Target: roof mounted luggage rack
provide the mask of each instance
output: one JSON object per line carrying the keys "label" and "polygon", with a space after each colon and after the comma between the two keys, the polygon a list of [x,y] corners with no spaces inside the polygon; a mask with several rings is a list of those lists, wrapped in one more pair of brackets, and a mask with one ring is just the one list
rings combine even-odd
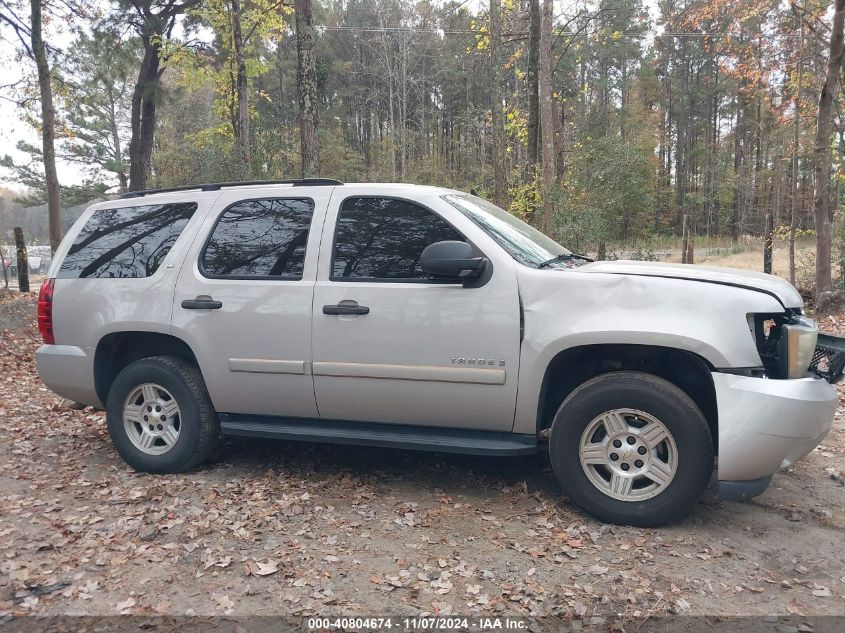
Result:
{"label": "roof mounted luggage rack", "polygon": [[343,185],[344,183],[335,179],[325,178],[304,178],[302,179],[272,180],[238,181],[230,182],[187,185],[169,188],[141,190],[142,191],[133,191],[122,194],[119,198],[123,199],[136,198],[154,194],[195,190],[206,191],[218,191],[224,188],[257,185],[267,185],[288,184],[294,186],[332,186]]}

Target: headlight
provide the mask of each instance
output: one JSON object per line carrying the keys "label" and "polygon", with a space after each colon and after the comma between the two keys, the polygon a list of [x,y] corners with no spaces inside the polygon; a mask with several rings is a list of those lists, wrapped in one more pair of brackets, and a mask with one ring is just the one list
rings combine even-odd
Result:
{"label": "headlight", "polygon": [[795,322],[782,325],[778,345],[777,357],[781,376],[790,379],[803,378],[806,374],[814,353],[817,344],[818,330],[817,324],[812,320],[800,316]]}

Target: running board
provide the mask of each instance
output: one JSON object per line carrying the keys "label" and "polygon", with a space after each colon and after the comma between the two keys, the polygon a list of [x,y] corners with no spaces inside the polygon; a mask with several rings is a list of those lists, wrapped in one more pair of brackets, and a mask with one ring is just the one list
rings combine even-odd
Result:
{"label": "running board", "polygon": [[532,454],[537,450],[536,436],[531,435],[484,431],[349,421],[332,421],[235,414],[219,414],[223,434],[300,441],[387,447],[414,450],[481,455],[510,456]]}

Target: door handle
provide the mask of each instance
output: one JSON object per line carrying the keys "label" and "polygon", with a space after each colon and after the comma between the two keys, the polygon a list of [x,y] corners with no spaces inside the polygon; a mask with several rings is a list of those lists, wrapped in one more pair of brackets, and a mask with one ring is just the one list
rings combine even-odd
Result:
{"label": "door handle", "polygon": [[367,315],[370,311],[369,307],[361,306],[354,300],[343,300],[335,305],[323,305],[323,313],[327,315]]}
{"label": "door handle", "polygon": [[193,299],[186,299],[181,302],[181,307],[185,309],[206,309],[210,310],[222,308],[222,302],[214,300],[210,295],[200,295]]}

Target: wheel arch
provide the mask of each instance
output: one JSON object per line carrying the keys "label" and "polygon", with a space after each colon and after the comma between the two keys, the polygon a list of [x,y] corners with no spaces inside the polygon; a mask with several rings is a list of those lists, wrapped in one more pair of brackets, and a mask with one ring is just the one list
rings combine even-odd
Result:
{"label": "wheel arch", "polygon": [[714,449],[718,455],[718,414],[715,389],[712,377],[713,366],[704,358],[692,352],[671,347],[637,344],[589,344],[567,348],[557,353],[548,364],[541,384],[537,414],[537,432],[549,428],[559,407],[571,392],[586,381],[597,376],[616,371],[639,371],[658,376],[677,386],[690,396],[706,418],[713,439]]}
{"label": "wheel arch", "polygon": [[105,403],[112,383],[119,372],[128,365],[138,360],[155,356],[166,355],[180,358],[198,368],[197,358],[190,346],[180,338],[165,333],[138,331],[121,331],[110,333],[102,337],[96,347],[94,359],[94,376],[96,392],[101,402]]}

